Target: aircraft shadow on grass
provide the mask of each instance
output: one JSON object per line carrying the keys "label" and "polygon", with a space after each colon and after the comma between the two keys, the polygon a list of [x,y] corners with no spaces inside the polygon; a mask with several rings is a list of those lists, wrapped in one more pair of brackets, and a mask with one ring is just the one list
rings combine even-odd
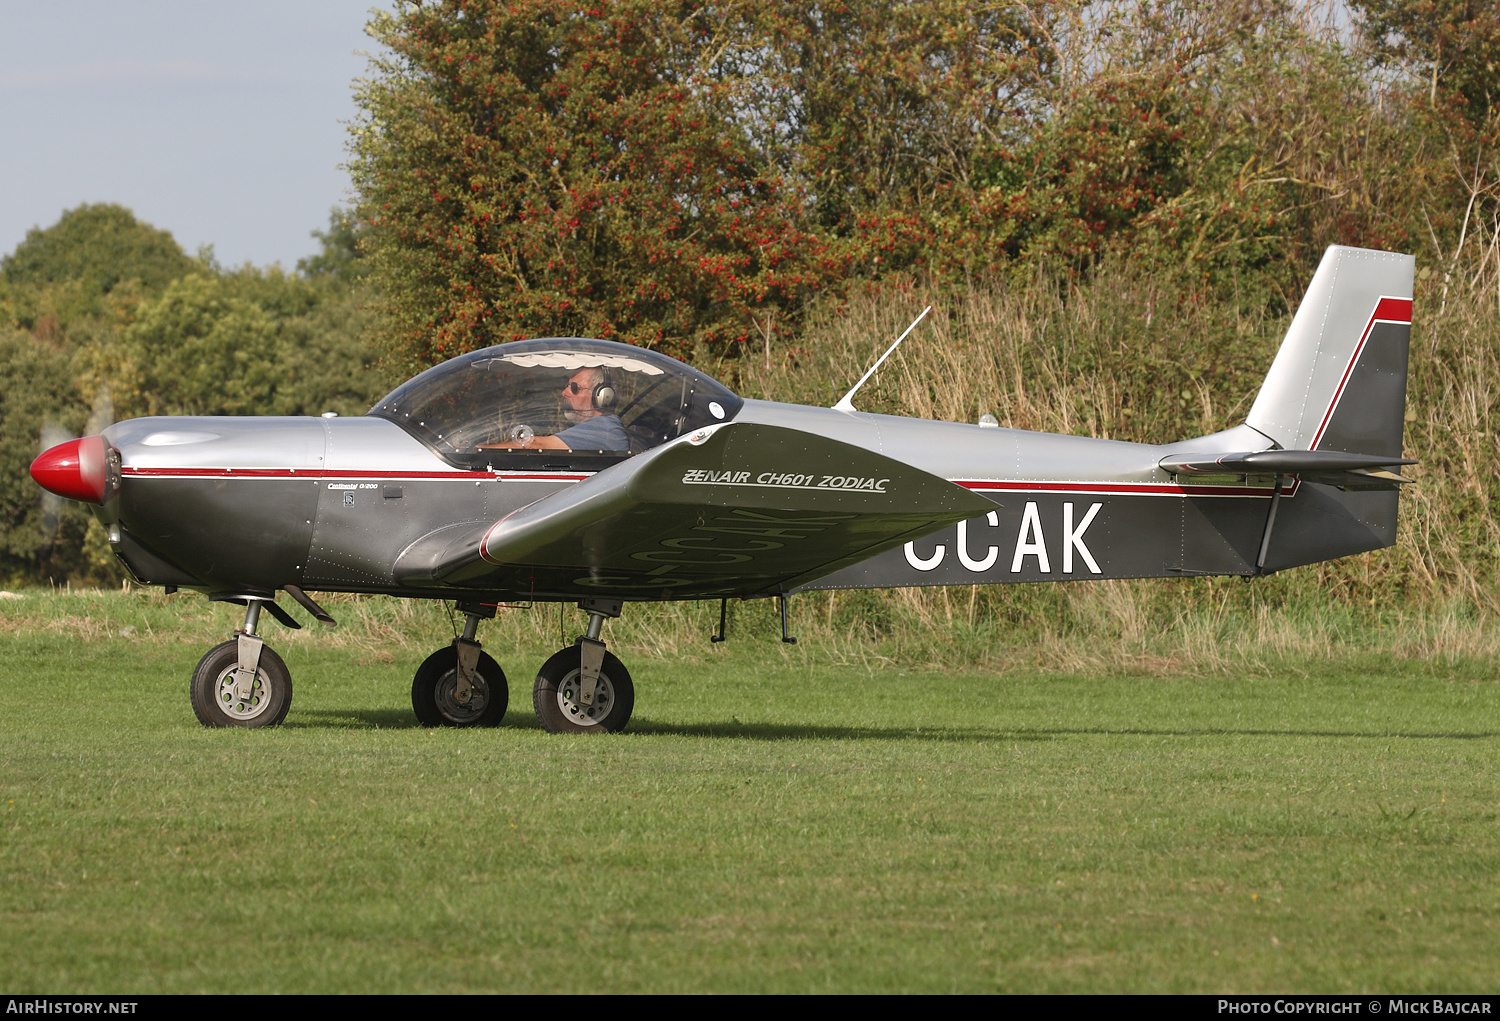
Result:
{"label": "aircraft shadow on grass", "polygon": [[[810,739],[852,740],[919,740],[956,742],[990,740],[1048,740],[1052,737],[1045,732],[996,729],[924,727],[890,727],[748,723],[735,721],[689,724],[674,724],[637,718],[631,729],[632,734],[722,738],[763,741]],[[348,709],[304,709],[299,719],[282,724],[289,729],[428,729],[416,721],[411,712],[399,709]],[[506,715],[502,728],[525,730],[545,729],[533,714]]]}
{"label": "aircraft shadow on grass", "polygon": [[[1500,737],[1500,731],[1436,731],[1432,732],[1249,728],[1105,728],[1101,727],[1041,728],[978,728],[842,726],[728,721],[690,724],[674,724],[637,718],[631,732],[642,735],[665,735],[767,741],[814,739],[837,740],[915,740],[949,742],[1006,741],[1047,741],[1060,738],[1090,736],[1154,737],[1300,737],[1305,738],[1447,740],[1492,740]],[[349,709],[305,709],[301,719],[283,725],[291,729],[346,729],[366,727],[397,730],[422,728],[409,711],[398,709]],[[507,729],[540,730],[543,726],[532,714],[508,716],[503,725]]]}

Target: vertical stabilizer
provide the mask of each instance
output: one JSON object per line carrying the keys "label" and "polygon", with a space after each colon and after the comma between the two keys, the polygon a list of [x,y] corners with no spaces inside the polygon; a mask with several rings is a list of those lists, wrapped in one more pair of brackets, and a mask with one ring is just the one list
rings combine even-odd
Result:
{"label": "vertical stabilizer", "polygon": [[[1402,451],[1415,258],[1405,255],[1334,246],[1327,249],[1246,421],[1285,450],[1339,452],[1400,458]],[[1395,542],[1399,493],[1395,488],[1319,484],[1316,476],[1302,479],[1292,500],[1283,500],[1273,530],[1268,523],[1262,558],[1262,570],[1273,571],[1389,546]]]}
{"label": "vertical stabilizer", "polygon": [[1328,247],[1248,416],[1247,423],[1286,450],[1331,450],[1401,457],[1415,260],[1412,256],[1337,246]]}

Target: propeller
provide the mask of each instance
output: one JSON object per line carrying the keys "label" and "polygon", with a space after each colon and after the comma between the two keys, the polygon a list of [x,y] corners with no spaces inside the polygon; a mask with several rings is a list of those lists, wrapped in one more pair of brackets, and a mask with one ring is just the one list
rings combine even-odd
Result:
{"label": "propeller", "polygon": [[41,527],[46,544],[51,545],[56,539],[64,498],[102,505],[108,494],[107,449],[100,433],[114,422],[114,407],[112,395],[107,382],[101,381],[92,404],[83,439],[77,438],[67,429],[54,421],[43,422],[39,437],[41,452],[31,465],[30,474],[43,489],[41,500]]}
{"label": "propeller", "polygon": [[[45,544],[50,546],[55,540],[60,520],[60,516],[64,501],[63,496],[44,487],[41,496],[41,527]],[[40,433],[40,455],[75,438],[70,431],[54,422],[48,421],[42,425]]]}
{"label": "propeller", "polygon": [[115,422],[115,409],[111,390],[107,381],[100,380],[85,428],[85,435],[99,434]]}

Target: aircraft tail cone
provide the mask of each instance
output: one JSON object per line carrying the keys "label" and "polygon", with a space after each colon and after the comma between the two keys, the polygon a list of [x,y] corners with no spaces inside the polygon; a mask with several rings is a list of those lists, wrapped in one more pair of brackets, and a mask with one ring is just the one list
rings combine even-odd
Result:
{"label": "aircraft tail cone", "polygon": [[108,449],[102,436],[93,435],[58,444],[46,450],[33,461],[30,467],[31,477],[44,489],[65,498],[93,504],[104,504],[109,492]]}

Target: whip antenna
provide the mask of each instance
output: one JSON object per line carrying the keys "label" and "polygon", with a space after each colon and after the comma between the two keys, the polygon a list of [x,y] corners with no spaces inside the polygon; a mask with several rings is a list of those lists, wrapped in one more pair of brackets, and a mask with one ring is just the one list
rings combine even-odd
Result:
{"label": "whip antenna", "polygon": [[883,362],[900,344],[905,338],[921,321],[932,308],[930,304],[922,312],[847,393],[833,406],[834,410],[855,411],[852,401],[852,397],[873,374]]}

